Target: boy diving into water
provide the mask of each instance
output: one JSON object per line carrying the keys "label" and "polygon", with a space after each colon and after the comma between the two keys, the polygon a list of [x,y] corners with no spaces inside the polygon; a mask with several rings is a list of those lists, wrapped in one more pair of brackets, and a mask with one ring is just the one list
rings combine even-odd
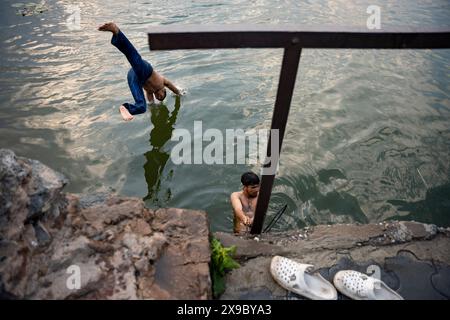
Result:
{"label": "boy diving into water", "polygon": [[154,96],[158,101],[163,101],[166,96],[166,87],[179,96],[181,92],[168,80],[155,71],[150,63],[142,59],[140,55],[131,43],[122,32],[115,23],[110,22],[103,25],[98,28],[99,31],[109,31],[113,33],[111,43],[121,51],[125,55],[132,67],[128,72],[127,78],[129,86],[136,104],[126,103],[122,104],[119,109],[122,116],[125,121],[133,120],[133,115],[144,113],[146,110],[146,102],[143,91],[144,88],[148,100],[151,105],[154,101]]}

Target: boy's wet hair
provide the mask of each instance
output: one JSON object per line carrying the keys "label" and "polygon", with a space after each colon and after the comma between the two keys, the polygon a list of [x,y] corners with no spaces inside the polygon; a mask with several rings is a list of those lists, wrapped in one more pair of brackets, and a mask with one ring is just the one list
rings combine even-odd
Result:
{"label": "boy's wet hair", "polygon": [[245,186],[254,185],[258,185],[260,182],[258,175],[257,176],[254,172],[248,171],[250,172],[245,172],[241,177],[241,183]]}

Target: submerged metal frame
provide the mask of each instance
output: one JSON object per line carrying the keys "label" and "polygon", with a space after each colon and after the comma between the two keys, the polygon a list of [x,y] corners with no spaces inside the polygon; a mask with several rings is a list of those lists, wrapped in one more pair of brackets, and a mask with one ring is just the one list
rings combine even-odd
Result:
{"label": "submerged metal frame", "polygon": [[[302,26],[227,25],[213,26],[189,25],[152,27],[148,35],[150,50],[208,49],[259,48],[284,48],[284,53],[271,125],[271,129],[279,129],[278,153],[274,159],[276,168],[278,163],[287,122],[301,54],[302,48],[330,49],[450,49],[450,28],[438,29],[393,28],[377,30],[370,30],[363,28],[306,27]],[[268,174],[263,174],[251,234],[261,234],[270,199],[275,176],[275,171]],[[266,159],[270,159],[271,141],[269,137],[266,155]],[[264,164],[264,169],[270,167],[272,163]]]}

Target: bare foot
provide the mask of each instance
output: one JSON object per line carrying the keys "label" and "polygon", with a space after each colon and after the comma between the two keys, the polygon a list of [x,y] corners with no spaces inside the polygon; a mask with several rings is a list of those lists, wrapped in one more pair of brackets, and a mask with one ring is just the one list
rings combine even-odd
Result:
{"label": "bare foot", "polygon": [[129,112],[122,104],[119,109],[120,112],[122,116],[125,121],[129,121],[133,119],[134,118]]}
{"label": "bare foot", "polygon": [[101,31],[109,31],[113,33],[114,34],[118,34],[119,30],[118,26],[113,22],[108,22],[110,23],[106,23],[101,26],[98,27],[98,30]]}

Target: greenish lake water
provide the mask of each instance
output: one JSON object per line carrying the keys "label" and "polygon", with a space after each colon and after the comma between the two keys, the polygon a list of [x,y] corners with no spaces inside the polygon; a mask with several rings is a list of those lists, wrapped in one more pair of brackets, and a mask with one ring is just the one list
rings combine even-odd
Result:
{"label": "greenish lake water", "polygon": [[[194,121],[203,120],[203,131],[209,128],[247,130],[269,128],[278,83],[282,51],[269,49],[169,51],[149,51],[146,33],[153,26],[173,24],[223,24],[246,23],[271,25],[300,24],[319,26],[365,26],[371,1],[271,1],[267,0],[245,1],[79,1],[81,30],[69,30],[66,23],[70,1],[45,1],[46,11],[28,16],[17,15],[17,0],[1,2],[0,31],[0,147],[13,149],[18,155],[40,160],[70,178],[67,192],[97,192],[110,191],[143,198],[149,207],[178,207],[207,210],[213,230],[230,231],[232,227],[229,194],[240,189],[240,174],[249,169],[259,172],[259,167],[247,165],[175,165],[170,158],[170,152],[176,142],[169,140],[175,127],[194,131]],[[450,50],[303,50],[277,177],[271,202],[269,216],[287,202],[289,208],[274,229],[284,230],[307,225],[356,222],[377,222],[392,218],[424,221],[450,226]],[[98,24],[114,20],[154,68],[188,91],[178,102],[172,95],[161,105],[125,124],[121,119],[117,110],[121,103],[133,101],[125,78],[129,67],[126,60],[110,43],[110,34],[95,31]],[[435,27],[450,26],[450,4],[449,0],[421,1],[379,1],[382,27],[395,26]]]}

